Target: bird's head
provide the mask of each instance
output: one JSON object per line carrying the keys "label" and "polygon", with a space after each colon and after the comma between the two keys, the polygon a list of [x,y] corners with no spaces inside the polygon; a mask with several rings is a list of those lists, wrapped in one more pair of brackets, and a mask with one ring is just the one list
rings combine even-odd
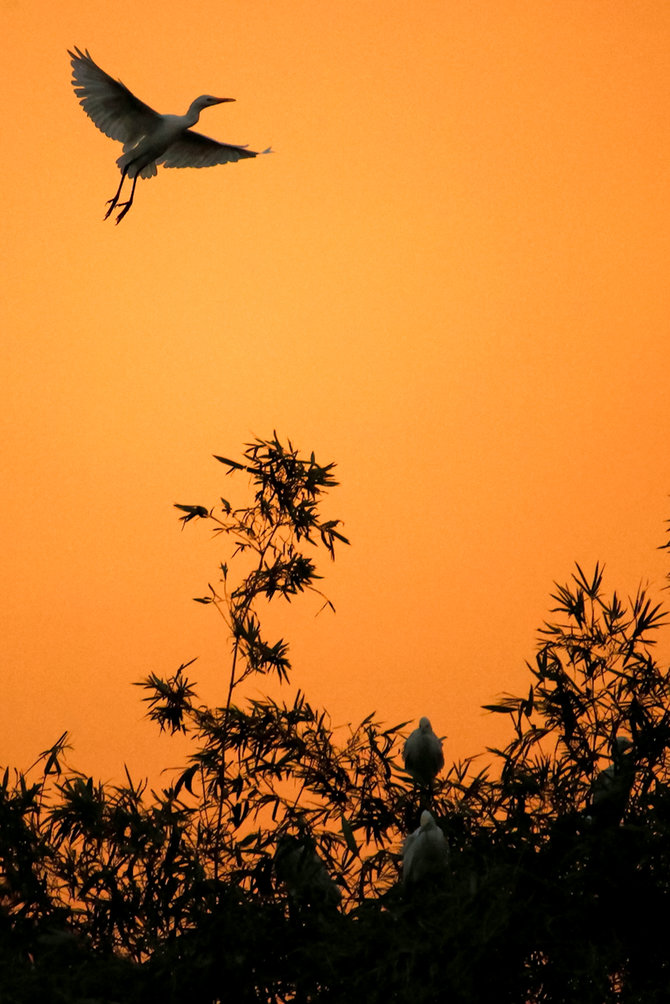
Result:
{"label": "bird's head", "polygon": [[634,760],[634,745],[632,741],[625,737],[621,736],[614,739],[611,748],[613,762],[618,766],[626,762]]}
{"label": "bird's head", "polygon": [[206,107],[226,102],[232,102],[236,100],[232,98],[221,98],[210,95],[202,95],[193,102],[193,106],[197,107],[200,110]]}
{"label": "bird's head", "polygon": [[220,98],[210,95],[201,95],[192,102],[186,114],[185,119],[187,124],[192,125],[197,122],[201,112],[204,108],[221,103],[234,101],[236,99],[230,98]]}

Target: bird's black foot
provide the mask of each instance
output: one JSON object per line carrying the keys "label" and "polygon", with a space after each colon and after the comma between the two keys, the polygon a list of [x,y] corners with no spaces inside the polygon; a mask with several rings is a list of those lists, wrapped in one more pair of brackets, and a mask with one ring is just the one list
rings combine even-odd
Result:
{"label": "bird's black foot", "polygon": [[114,198],[105,202],[109,207],[106,212],[103,218],[105,220],[110,216],[116,207],[118,203],[118,198]]}
{"label": "bird's black foot", "polygon": [[122,210],[118,215],[116,219],[116,226],[122,220],[129,210],[133,202],[131,201],[124,203],[118,203],[117,206],[123,206]]}

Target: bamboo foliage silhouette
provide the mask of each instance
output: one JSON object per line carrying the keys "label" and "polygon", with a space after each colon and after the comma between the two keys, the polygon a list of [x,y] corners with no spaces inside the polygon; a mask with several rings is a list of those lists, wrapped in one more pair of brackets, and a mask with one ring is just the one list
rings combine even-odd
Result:
{"label": "bamboo foliage silhouette", "polygon": [[[266,606],[312,596],[318,609],[332,609],[320,586],[319,560],[347,543],[341,523],[321,511],[335,483],[332,464],[322,465],[275,436],[248,444],[239,460],[215,458],[252,498],[235,506],[224,497],[214,506],[178,503],[181,527],[212,529],[214,546],[224,549],[216,579],[196,601],[219,616],[231,644],[221,677],[219,704],[201,702],[191,659],[166,676],[154,671],[139,683],[149,718],[163,731],[188,737],[189,758],[160,789],[127,776],[118,784],[103,783],[73,767],[66,732],[25,772],[6,768],[0,776],[0,987],[8,1001],[43,999],[113,1001],[340,1001],[345,999],[482,1002],[665,1002],[670,974],[662,927],[655,920],[670,908],[670,719],[667,671],[654,659],[654,644],[665,615],[643,590],[626,600],[605,591],[602,566],[587,574],[581,567],[553,593],[552,619],[543,625],[524,696],[505,694],[486,708],[510,722],[509,742],[439,770],[437,752],[429,773],[430,813],[425,808],[426,784],[413,784],[403,768],[409,721],[387,726],[372,713],[358,725],[337,730],[294,684],[289,645],[264,627]],[[602,778],[620,781],[616,811],[598,810]],[[253,696],[266,675],[282,683],[284,700]],[[410,874],[423,840],[432,848],[423,873]]]}

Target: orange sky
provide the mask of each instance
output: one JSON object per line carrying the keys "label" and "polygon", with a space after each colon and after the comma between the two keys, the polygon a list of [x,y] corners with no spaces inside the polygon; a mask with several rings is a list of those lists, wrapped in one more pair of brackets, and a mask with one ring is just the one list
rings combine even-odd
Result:
{"label": "orange sky", "polygon": [[[496,738],[479,706],[504,689],[524,689],[537,627],[547,614],[552,581],[568,578],[574,562],[606,561],[610,588],[633,592],[641,579],[660,589],[669,566],[660,545],[670,516],[668,348],[670,6],[664,2],[435,2],[274,0],[182,3],[4,1],[0,9],[4,43],[3,261],[3,689],[0,761],[27,765],[66,728],[73,734],[75,765],[105,777],[120,777],[124,761],[139,775],[178,758],[145,720],[134,681],[199,656],[191,671],[209,701],[223,701],[227,643],[213,612],[194,603],[226,554],[197,525],[180,534],[172,502],[211,504],[230,488],[212,454],[236,455],[248,439],[277,430],[323,462],[336,460],[342,485],[327,506],[351,540],[323,584],[339,612],[314,618],[315,603],[289,607],[280,631],[293,643],[294,682],[341,724],[374,710],[389,723],[429,714],[451,757],[466,755]],[[158,111],[180,113],[203,91],[238,99],[204,112],[199,129],[215,138],[278,151],[271,157],[200,171],[165,171],[138,186],[135,205],[119,227],[101,220],[117,184],[120,147],[96,130],[73,97],[66,48],[78,45]]]}

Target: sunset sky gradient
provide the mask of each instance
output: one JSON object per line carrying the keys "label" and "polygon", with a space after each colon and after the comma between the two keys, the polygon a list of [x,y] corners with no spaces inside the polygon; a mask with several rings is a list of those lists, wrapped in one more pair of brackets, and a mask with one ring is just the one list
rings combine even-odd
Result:
{"label": "sunset sky gradient", "polygon": [[[291,641],[295,683],[339,725],[376,711],[389,724],[429,714],[449,759],[477,751],[500,736],[479,707],[503,690],[525,690],[537,629],[549,612],[552,582],[568,578],[574,563],[606,562],[608,586],[625,594],[647,581],[655,595],[666,584],[665,521],[670,519],[669,267],[670,233],[670,6],[664,2],[502,0],[490,3],[279,0],[181,3],[5,1],[2,5],[6,147],[3,159],[3,641],[2,762],[27,766],[66,729],[71,732],[76,766],[104,778],[152,772],[181,756],[146,720],[135,682],[153,671],[165,676],[190,659],[203,699],[223,703],[229,644],[213,611],[196,603],[227,553],[197,524],[180,533],[174,502],[210,505],[231,488],[211,454],[238,455],[245,441],[277,431],[323,463],[335,460],[341,485],[325,506],[353,543],[321,570],[338,614],[314,616],[319,604],[306,599],[276,612],[271,628]],[[92,126],[73,95],[67,49],[77,45],[157,111],[182,114],[201,92],[237,99],[204,112],[198,130],[218,139],[277,151],[273,156],[205,170],[171,170],[138,184],[134,207],[118,227],[101,217],[117,186],[119,146]]]}

